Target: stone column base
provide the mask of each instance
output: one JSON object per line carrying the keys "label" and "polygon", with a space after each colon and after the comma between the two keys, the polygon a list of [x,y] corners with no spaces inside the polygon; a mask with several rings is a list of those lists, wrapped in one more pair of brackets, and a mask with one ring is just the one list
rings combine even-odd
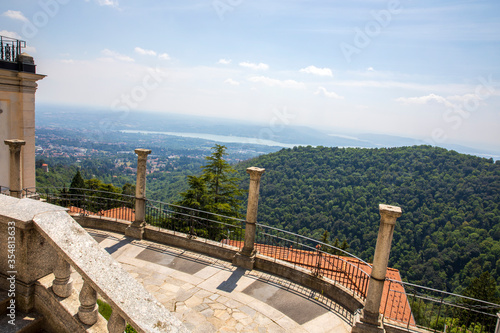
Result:
{"label": "stone column base", "polygon": [[126,228],[125,232],[125,236],[126,236],[141,240],[143,239],[144,229],[145,228],[144,224],[138,225],[131,224],[131,225]]}
{"label": "stone column base", "polygon": [[255,261],[255,252],[250,255],[250,256],[243,254],[241,252],[237,253],[236,254],[233,258],[232,264],[235,266],[250,270],[253,270],[254,265]]}
{"label": "stone column base", "polygon": [[351,333],[384,333],[386,332],[383,326],[382,320],[378,320],[378,325],[376,325],[362,321],[362,315],[363,314],[359,313],[355,315],[354,325],[352,328]]}

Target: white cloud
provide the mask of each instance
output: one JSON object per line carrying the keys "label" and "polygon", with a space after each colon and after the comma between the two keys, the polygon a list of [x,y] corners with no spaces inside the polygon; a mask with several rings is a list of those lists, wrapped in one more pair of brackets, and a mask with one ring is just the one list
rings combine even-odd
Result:
{"label": "white cloud", "polygon": [[270,67],[266,64],[262,63],[257,64],[248,62],[240,62],[239,65],[243,67],[250,68],[254,70],[266,70]]}
{"label": "white cloud", "polygon": [[369,67],[368,66],[367,71],[371,72],[375,71],[373,67]]}
{"label": "white cloud", "polygon": [[216,63],[226,65],[230,64],[232,60],[230,59],[226,59],[222,58]]}
{"label": "white cloud", "polygon": [[161,53],[163,54],[159,54],[158,57],[159,59],[164,60],[170,60],[170,56],[166,53]]}
{"label": "white cloud", "polygon": [[293,88],[298,89],[304,89],[306,85],[302,82],[298,82],[294,80],[280,80],[267,77],[263,76],[255,76],[248,79],[250,82],[261,83],[262,83],[268,86],[275,87]]}
{"label": "white cloud", "polygon": [[227,79],[223,82],[228,84],[237,86],[241,84],[239,82],[234,80],[230,78]]}
{"label": "white cloud", "polygon": [[152,50],[143,49],[139,47],[135,47],[134,50],[137,53],[141,55],[145,55],[156,56],[156,52]]}
{"label": "white cloud", "polygon": [[107,56],[109,60],[110,59],[113,59],[121,61],[130,62],[134,62],[134,59],[130,57],[108,49],[105,49],[101,51],[103,55]]}
{"label": "white cloud", "polygon": [[118,7],[118,5],[119,5],[117,0],[97,0],[98,4],[101,6],[105,6]]}
{"label": "white cloud", "polygon": [[7,37],[13,38],[16,39],[22,39],[22,38],[18,33],[5,30],[0,30],[0,35]]}
{"label": "white cloud", "polygon": [[8,10],[1,15],[8,17],[12,19],[18,20],[26,22],[29,21],[22,13],[21,11]]}
{"label": "white cloud", "polygon": [[25,52],[29,54],[32,54],[37,52],[35,47],[31,46],[26,46],[23,50],[23,52]]}
{"label": "white cloud", "polygon": [[406,98],[402,97],[395,100],[405,104],[430,104],[435,103],[444,105],[447,107],[453,107],[456,105],[452,103],[448,100],[448,99],[442,96],[431,93],[431,94],[425,96],[415,97]]}
{"label": "white cloud", "polygon": [[323,95],[330,98],[339,99],[344,99],[344,97],[337,94],[338,93],[332,92],[328,92],[325,87],[320,86],[316,92],[313,94],[318,95]]}
{"label": "white cloud", "polygon": [[327,68],[320,68],[310,65],[312,66],[305,67],[307,68],[300,69],[300,72],[322,76],[328,76],[332,77],[333,75],[331,69]]}

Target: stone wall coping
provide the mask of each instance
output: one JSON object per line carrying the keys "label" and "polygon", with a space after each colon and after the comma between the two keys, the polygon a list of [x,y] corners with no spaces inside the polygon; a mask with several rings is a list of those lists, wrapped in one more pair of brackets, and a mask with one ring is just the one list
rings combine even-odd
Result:
{"label": "stone wall coping", "polygon": [[67,212],[65,208],[30,199],[19,199],[0,194],[0,221],[6,223],[13,220],[22,227],[31,224],[62,257],[98,292],[105,301],[139,332],[188,332],[181,322],[160,303],[136,280],[122,268],[120,264],[107,253]]}
{"label": "stone wall coping", "polygon": [[40,213],[34,217],[35,227],[46,239],[101,296],[116,311],[139,332],[188,332],[181,322],[160,303],[139,283],[122,268],[120,264],[107,253],[67,212],[61,211]]}
{"label": "stone wall coping", "polygon": [[0,216],[4,216],[0,219],[0,223],[7,223],[12,221],[16,222],[16,227],[23,229],[31,228],[33,217],[41,213],[48,212],[67,211],[67,208],[50,204],[27,198],[21,199],[5,195],[0,195]]}

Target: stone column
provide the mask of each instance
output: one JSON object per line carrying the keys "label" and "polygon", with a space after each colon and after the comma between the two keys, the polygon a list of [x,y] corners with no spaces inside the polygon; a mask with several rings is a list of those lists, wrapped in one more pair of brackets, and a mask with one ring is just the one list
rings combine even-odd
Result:
{"label": "stone column", "polygon": [[98,319],[97,293],[90,285],[90,284],[85,281],[84,282],[79,296],[80,304],[78,311],[78,317],[82,323],[88,325],[92,325],[96,323]]}
{"label": "stone column", "polygon": [[495,333],[500,333],[500,312],[498,313],[497,314],[497,322],[496,326]]}
{"label": "stone column", "polygon": [[152,151],[148,149],[135,149],[135,153],[138,155],[137,170],[136,190],[135,201],[135,221],[126,229],[125,234],[127,236],[139,239],[142,239],[144,231],[145,224],[145,207],[146,199],[145,195],[146,191],[146,181],[147,157]]}
{"label": "stone column", "polygon": [[380,317],[380,306],[385,280],[390,251],[396,219],[401,216],[402,212],[400,207],[379,204],[379,208],[381,219],[372,268],[365,304],[360,320],[357,320],[352,330],[353,333],[370,332],[385,332],[382,321]]}
{"label": "stone column", "polygon": [[245,234],[244,247],[240,252],[236,254],[233,260],[234,265],[252,270],[255,260],[255,251],[254,247],[256,232],[256,228],[260,179],[265,170],[266,169],[255,167],[251,167],[246,170],[250,177],[247,211],[246,219]]}
{"label": "stone column", "polygon": [[25,145],[25,141],[21,140],[13,139],[15,140],[5,140],[4,143],[9,146],[10,156],[10,178],[9,182],[10,192],[11,196],[19,198],[22,198],[22,190],[23,186],[22,173],[21,147]]}
{"label": "stone column", "polygon": [[113,309],[113,311],[111,314],[110,318],[109,318],[107,327],[108,329],[108,333],[123,333],[126,327],[126,323],[124,319],[117,311]]}
{"label": "stone column", "polygon": [[59,255],[57,259],[57,263],[54,272],[55,277],[53,281],[52,289],[55,294],[60,297],[65,298],[69,297],[72,293],[73,287],[71,276],[71,267],[69,263],[60,255]]}

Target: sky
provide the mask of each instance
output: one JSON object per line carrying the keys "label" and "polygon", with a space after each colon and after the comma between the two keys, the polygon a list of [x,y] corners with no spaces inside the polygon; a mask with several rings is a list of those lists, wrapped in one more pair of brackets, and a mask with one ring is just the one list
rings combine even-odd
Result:
{"label": "sky", "polygon": [[289,0],[196,0],[170,1],[148,0],[2,0],[0,4],[0,34],[27,41],[26,52],[34,57],[38,73],[47,75],[39,84],[36,97],[37,103],[85,107],[116,111],[118,116],[139,110],[220,117],[258,123],[271,130],[284,125],[303,125],[334,133],[344,132],[390,134],[420,139],[434,145],[457,144],[500,151],[500,0],[445,1],[439,0],[353,0],[349,1]]}

